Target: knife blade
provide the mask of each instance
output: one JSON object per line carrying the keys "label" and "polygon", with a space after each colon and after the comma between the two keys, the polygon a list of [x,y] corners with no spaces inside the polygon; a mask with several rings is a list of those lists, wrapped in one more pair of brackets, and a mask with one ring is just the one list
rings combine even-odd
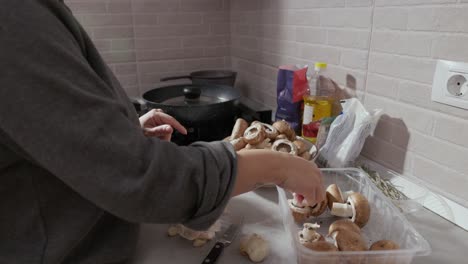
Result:
{"label": "knife blade", "polygon": [[239,228],[241,224],[231,224],[221,237],[217,240],[215,244],[207,256],[203,261],[202,263],[204,264],[211,263],[215,263],[220,255],[221,255],[224,249],[225,248],[230,245],[235,238],[238,233],[240,228]]}

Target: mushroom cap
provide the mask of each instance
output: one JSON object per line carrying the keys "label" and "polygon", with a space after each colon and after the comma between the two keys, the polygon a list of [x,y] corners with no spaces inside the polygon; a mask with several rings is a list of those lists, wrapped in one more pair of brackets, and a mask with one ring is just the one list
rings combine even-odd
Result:
{"label": "mushroom cap", "polygon": [[306,143],[302,140],[297,139],[292,142],[296,145],[297,148],[297,151],[298,155],[302,155],[303,153],[307,152],[308,149]]}
{"label": "mushroom cap", "polygon": [[334,232],[341,231],[347,231],[354,232],[360,234],[361,231],[359,227],[353,222],[347,219],[341,219],[334,222],[329,226],[329,230],[328,235],[331,236],[332,236]]}
{"label": "mushroom cap", "polygon": [[259,123],[254,123],[256,124],[252,125],[245,130],[244,134],[244,138],[247,143],[252,145],[256,145],[260,143],[264,140],[266,136],[264,127]]}
{"label": "mushroom cap", "polygon": [[278,133],[281,134],[285,134],[289,140],[293,141],[296,137],[296,135],[294,131],[289,124],[289,123],[284,120],[282,120],[274,122],[272,126],[277,129]]}
{"label": "mushroom cap", "polygon": [[276,140],[284,139],[288,139],[288,137],[284,134],[279,134],[276,138]]}
{"label": "mushroom cap", "polygon": [[355,223],[361,228],[364,227],[367,223],[369,219],[370,215],[370,206],[366,197],[360,193],[356,192],[355,192],[349,195],[347,202],[350,203],[353,208],[353,216],[351,220]]}
{"label": "mushroom cap", "polygon": [[340,230],[342,231],[337,231],[335,239],[336,245],[340,251],[365,251],[368,249],[366,243],[360,234],[355,232]]}
{"label": "mushroom cap", "polygon": [[295,155],[297,154],[297,147],[290,141],[285,139],[281,139],[275,141],[272,146],[272,150],[281,152],[285,152],[290,154]]}
{"label": "mushroom cap", "polygon": [[343,196],[340,188],[335,184],[332,184],[328,186],[326,190],[326,194],[328,201],[328,207],[331,211],[333,203],[344,203]]}
{"label": "mushroom cap", "polygon": [[376,242],[371,245],[370,250],[395,250],[400,249],[400,246],[395,242],[391,240],[381,240]]}
{"label": "mushroom cap", "polygon": [[311,156],[310,152],[307,151],[305,152],[301,154],[300,153],[300,157],[301,157],[306,160],[308,161],[311,160],[312,154]]}
{"label": "mushroom cap", "polygon": [[279,134],[277,129],[271,125],[264,123],[260,123],[263,125],[265,129],[266,137],[272,140],[275,140],[278,135]]}
{"label": "mushroom cap", "polygon": [[327,197],[325,197],[325,199],[319,203],[314,206],[311,207],[311,216],[317,217],[324,213],[327,207]]}
{"label": "mushroom cap", "polygon": [[334,245],[328,242],[324,241],[319,241],[315,242],[305,243],[303,245],[308,248],[315,251],[326,252],[334,252],[338,251],[338,248]]}
{"label": "mushroom cap", "polygon": [[230,138],[232,140],[236,139],[243,136],[245,132],[245,131],[249,126],[247,121],[241,118],[238,118],[233,128]]}

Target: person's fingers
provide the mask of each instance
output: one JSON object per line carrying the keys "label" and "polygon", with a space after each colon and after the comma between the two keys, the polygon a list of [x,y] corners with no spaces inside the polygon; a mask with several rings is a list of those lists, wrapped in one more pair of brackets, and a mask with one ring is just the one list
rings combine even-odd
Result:
{"label": "person's fingers", "polygon": [[153,118],[155,118],[157,123],[161,124],[165,124],[169,125],[181,133],[185,135],[187,134],[187,131],[185,127],[179,123],[176,119],[169,115],[165,113],[161,112],[158,112],[154,114]]}
{"label": "person's fingers", "polygon": [[173,128],[169,125],[162,125],[160,126],[159,126],[151,128],[145,128],[144,131],[146,136],[161,137],[168,136],[166,135],[171,135],[173,132]]}

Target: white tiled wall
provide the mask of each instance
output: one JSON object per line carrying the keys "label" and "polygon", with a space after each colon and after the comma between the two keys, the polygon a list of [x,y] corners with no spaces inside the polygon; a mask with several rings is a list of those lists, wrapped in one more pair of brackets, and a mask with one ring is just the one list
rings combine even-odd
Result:
{"label": "white tiled wall", "polygon": [[227,0],[64,0],[89,33],[103,56],[126,89],[127,93],[132,96],[137,96],[150,89],[159,86],[159,80],[163,77],[178,75],[185,75],[192,71],[206,69],[223,69],[229,66],[230,45],[229,5]]}
{"label": "white tiled wall", "polygon": [[437,58],[468,62],[468,0],[229,0],[65,0],[86,28],[130,95],[137,95],[157,85],[161,77],[181,74],[200,69],[231,67],[239,73],[238,84],[244,95],[273,109],[276,107],[276,70],[279,65],[292,63],[307,64],[316,61],[329,62],[328,74],[350,95],[359,96],[368,108],[383,108],[386,113],[379,122],[375,135],[367,141],[364,151],[365,155],[399,172],[419,177],[435,189],[463,205],[468,206],[468,123],[468,111],[432,102],[430,96],[433,75]]}
{"label": "white tiled wall", "polygon": [[335,0],[331,1],[295,0],[284,1],[278,0],[231,0],[231,41],[232,67],[240,73],[240,88],[250,97],[275,109],[276,69],[278,65],[292,63],[309,64],[316,61],[327,61],[330,65],[327,73],[342,86],[354,90],[368,108],[382,108],[386,111],[379,123],[374,136],[367,141],[364,151],[366,156],[399,172],[420,178],[433,188],[463,205],[468,207],[468,111],[432,102],[430,98],[432,81],[437,58],[468,62],[468,0]]}

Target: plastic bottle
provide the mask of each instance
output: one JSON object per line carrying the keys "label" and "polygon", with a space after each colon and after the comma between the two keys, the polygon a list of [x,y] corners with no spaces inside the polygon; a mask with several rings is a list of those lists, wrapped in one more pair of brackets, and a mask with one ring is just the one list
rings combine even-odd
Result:
{"label": "plastic bottle", "polygon": [[316,142],[321,119],[327,117],[331,117],[331,111],[332,107],[330,103],[330,98],[321,96],[317,96],[317,92],[320,88],[320,82],[319,82],[321,73],[327,66],[327,64],[322,62],[316,62],[315,65],[315,70],[309,79],[309,93],[304,96],[304,106],[302,122],[302,137],[314,143]]}
{"label": "plastic bottle", "polygon": [[320,78],[320,74],[327,68],[327,64],[323,62],[316,62],[314,66],[314,71],[310,77],[309,78],[309,95],[317,95],[317,92],[320,86],[319,82]]}

